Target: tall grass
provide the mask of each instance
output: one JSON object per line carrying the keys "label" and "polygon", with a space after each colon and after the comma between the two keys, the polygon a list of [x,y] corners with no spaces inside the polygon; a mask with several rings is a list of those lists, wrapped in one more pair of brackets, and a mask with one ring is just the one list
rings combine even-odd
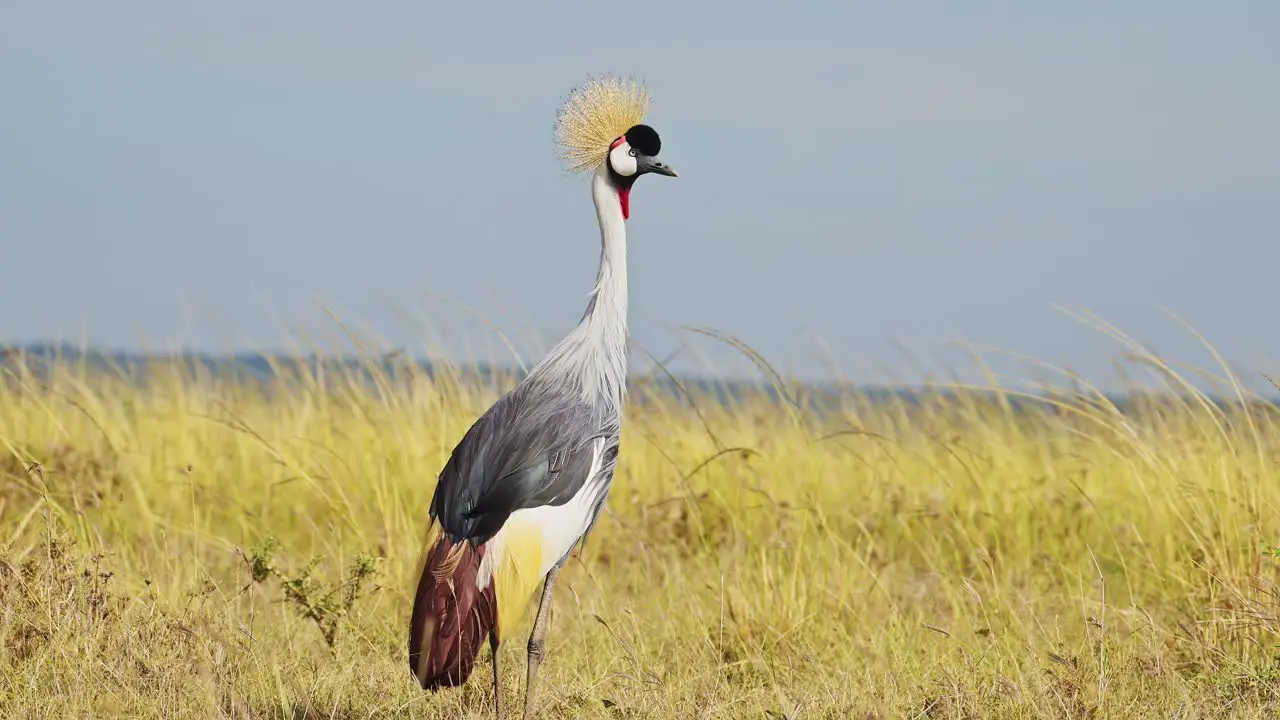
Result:
{"label": "tall grass", "polygon": [[[1168,387],[1122,408],[1080,381],[1032,396],[1007,388],[947,388],[908,400],[846,393],[820,414],[770,369],[774,392],[714,398],[700,390],[660,391],[639,381],[626,417],[621,462],[606,515],[558,587],[541,700],[546,718],[1255,717],[1275,712],[1280,599],[1269,541],[1280,538],[1280,411],[1225,377],[1228,401],[1212,401],[1165,362],[1148,354],[1140,358]],[[406,672],[406,622],[435,474],[470,423],[513,379],[475,382],[468,374],[373,363],[361,370],[283,368],[272,382],[257,383],[156,360],[143,380],[63,361],[39,366],[13,357],[0,382],[0,714],[6,717],[482,718],[492,714],[486,663],[466,688],[433,696],[416,689]],[[528,619],[501,656],[509,707],[518,708]]]}

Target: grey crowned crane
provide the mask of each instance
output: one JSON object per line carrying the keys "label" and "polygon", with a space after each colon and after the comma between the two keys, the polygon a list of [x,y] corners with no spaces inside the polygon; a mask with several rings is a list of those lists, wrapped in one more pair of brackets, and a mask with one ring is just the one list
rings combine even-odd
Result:
{"label": "grey crowned crane", "polygon": [[549,612],[557,578],[571,551],[590,532],[606,501],[618,458],[621,409],[625,392],[627,319],[626,228],[633,185],[642,174],[677,176],[675,170],[657,159],[661,144],[657,131],[642,122],[650,104],[647,88],[634,82],[608,77],[591,80],[573,90],[559,113],[556,132],[562,158],[573,172],[591,173],[591,191],[600,228],[602,248],[596,284],[581,321],[520,383],[502,397],[470,427],[441,471],[430,507],[429,548],[415,596],[409,631],[409,664],[419,685],[430,690],[466,683],[486,637],[492,652],[496,715],[502,718],[497,649],[521,618],[541,581],[541,596],[529,641],[524,717],[531,717],[538,669],[544,655]]}

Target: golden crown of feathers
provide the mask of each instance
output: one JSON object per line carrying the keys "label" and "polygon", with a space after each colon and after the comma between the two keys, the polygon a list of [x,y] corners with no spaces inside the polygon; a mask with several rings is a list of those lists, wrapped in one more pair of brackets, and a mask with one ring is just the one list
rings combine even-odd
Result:
{"label": "golden crown of feathers", "polygon": [[560,156],[572,172],[592,171],[603,163],[608,155],[610,143],[635,125],[642,123],[650,105],[650,95],[644,84],[632,79],[624,79],[612,76],[590,77],[586,82],[574,88],[560,109],[556,129],[556,141],[560,148]]}

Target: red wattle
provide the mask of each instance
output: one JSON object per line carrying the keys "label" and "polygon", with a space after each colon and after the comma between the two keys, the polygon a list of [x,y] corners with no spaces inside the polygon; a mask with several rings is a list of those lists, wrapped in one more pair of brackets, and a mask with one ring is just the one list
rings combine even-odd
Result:
{"label": "red wattle", "polygon": [[621,208],[624,219],[629,219],[629,199],[630,189],[619,189],[618,194]]}

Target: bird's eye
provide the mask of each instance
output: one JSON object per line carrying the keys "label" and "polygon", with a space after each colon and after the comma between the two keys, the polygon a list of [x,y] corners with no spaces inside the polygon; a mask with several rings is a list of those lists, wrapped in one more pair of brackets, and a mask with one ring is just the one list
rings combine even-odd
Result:
{"label": "bird's eye", "polygon": [[631,157],[636,157],[636,153],[635,149],[629,149],[628,154]]}

